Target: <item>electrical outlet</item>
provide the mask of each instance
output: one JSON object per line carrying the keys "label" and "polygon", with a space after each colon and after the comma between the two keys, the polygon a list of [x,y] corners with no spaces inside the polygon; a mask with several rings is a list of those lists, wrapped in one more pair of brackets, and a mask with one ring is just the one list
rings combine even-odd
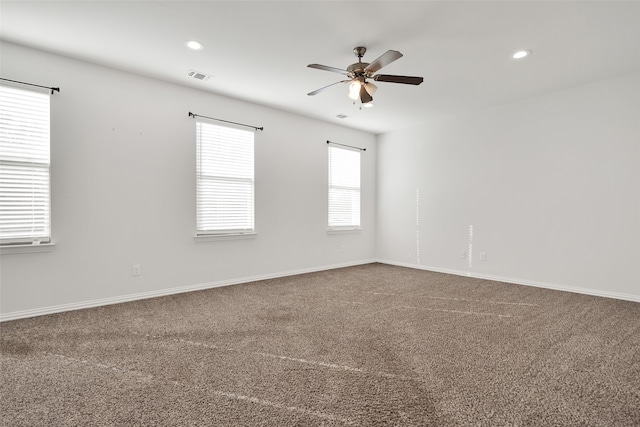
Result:
{"label": "electrical outlet", "polygon": [[487,256],[486,252],[481,252],[480,255],[480,260],[483,261],[487,261]]}
{"label": "electrical outlet", "polygon": [[465,259],[467,255],[466,251],[465,250],[461,250],[460,253],[460,257],[461,259]]}
{"label": "electrical outlet", "polygon": [[132,275],[135,276],[140,276],[141,274],[141,266],[139,265],[133,265],[132,268]]}

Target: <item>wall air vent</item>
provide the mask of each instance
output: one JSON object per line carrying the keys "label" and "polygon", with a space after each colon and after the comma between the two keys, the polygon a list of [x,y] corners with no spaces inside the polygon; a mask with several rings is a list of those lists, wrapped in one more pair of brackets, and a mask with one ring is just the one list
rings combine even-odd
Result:
{"label": "wall air vent", "polygon": [[187,74],[186,75],[194,79],[202,81],[206,81],[210,79],[212,76],[210,75],[192,70],[189,70]]}

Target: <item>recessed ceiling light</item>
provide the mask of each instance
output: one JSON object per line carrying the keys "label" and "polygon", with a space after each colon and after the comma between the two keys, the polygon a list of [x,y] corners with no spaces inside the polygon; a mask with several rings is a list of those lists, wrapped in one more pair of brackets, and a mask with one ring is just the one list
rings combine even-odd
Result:
{"label": "recessed ceiling light", "polygon": [[193,40],[189,40],[185,42],[185,46],[193,50],[200,50],[204,49],[204,45],[201,43],[197,41]]}
{"label": "recessed ceiling light", "polygon": [[513,60],[514,59],[522,59],[530,55],[532,51],[528,50],[521,50],[516,52],[512,55]]}

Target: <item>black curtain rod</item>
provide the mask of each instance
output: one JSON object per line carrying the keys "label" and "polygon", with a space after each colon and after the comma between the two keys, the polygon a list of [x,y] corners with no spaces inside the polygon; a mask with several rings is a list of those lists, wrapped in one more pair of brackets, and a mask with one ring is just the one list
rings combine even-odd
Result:
{"label": "black curtain rod", "polygon": [[225,120],[214,118],[196,114],[195,114],[191,112],[188,113],[190,117],[203,117],[209,119],[218,121],[237,125],[251,128],[262,131],[265,129],[262,127],[257,127],[253,126]]}
{"label": "black curtain rod", "polygon": [[362,151],[366,151],[366,148],[362,148],[348,145],[338,143],[327,140],[327,144],[331,144],[343,146],[355,149]]}
{"label": "black curtain rod", "polygon": [[12,80],[4,78],[0,78],[0,80],[27,85],[30,86],[38,87],[48,89],[50,89],[53,96],[54,92],[55,91],[60,92],[60,88],[58,87],[51,87],[33,84],[14,80]]}

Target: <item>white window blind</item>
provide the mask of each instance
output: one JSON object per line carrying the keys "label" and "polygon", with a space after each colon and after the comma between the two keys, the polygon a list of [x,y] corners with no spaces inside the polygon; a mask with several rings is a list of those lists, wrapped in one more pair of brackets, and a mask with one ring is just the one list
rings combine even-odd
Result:
{"label": "white window blind", "polygon": [[254,231],[254,132],[235,128],[216,125],[197,118],[196,122],[197,148],[197,235],[234,234],[249,233]]}
{"label": "white window blind", "polygon": [[352,229],[360,227],[360,166],[361,154],[359,150],[347,149],[328,145],[328,225],[329,229]]}
{"label": "white window blind", "polygon": [[0,244],[9,244],[30,243],[37,241],[45,243],[50,241],[51,228],[50,223],[50,94],[0,85]]}

